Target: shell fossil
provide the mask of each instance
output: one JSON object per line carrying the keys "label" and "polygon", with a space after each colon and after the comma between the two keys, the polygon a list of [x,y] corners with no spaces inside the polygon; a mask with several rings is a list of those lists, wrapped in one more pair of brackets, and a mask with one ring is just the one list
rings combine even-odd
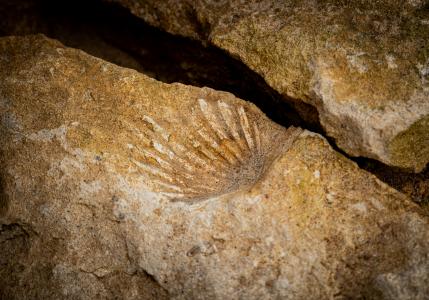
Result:
{"label": "shell fossil", "polygon": [[220,100],[210,101],[200,97],[191,109],[190,116],[186,116],[181,120],[180,127],[181,137],[175,138],[170,132],[151,117],[146,115],[142,117],[142,126],[138,128],[122,120],[130,135],[137,136],[140,145],[131,144],[127,145],[130,156],[130,161],[148,180],[151,190],[168,195],[173,201],[195,202],[250,186],[257,181],[277,155],[279,151],[285,151],[292,143],[302,129],[292,127],[287,130],[262,118],[262,114],[254,109],[233,103],[226,103]]}

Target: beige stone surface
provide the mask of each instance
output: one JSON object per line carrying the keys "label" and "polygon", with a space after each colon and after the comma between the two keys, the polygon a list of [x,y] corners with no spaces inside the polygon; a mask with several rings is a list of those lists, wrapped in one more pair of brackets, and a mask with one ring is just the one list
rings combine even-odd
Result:
{"label": "beige stone surface", "polygon": [[179,299],[345,299],[366,297],[372,299],[425,299],[429,291],[429,222],[418,207],[403,195],[384,184],[332,149],[323,137],[298,128],[284,128],[268,120],[255,106],[228,93],[176,84],[163,84],[133,70],[121,68],[40,36],[0,38],[0,240],[2,251],[0,258],[0,296],[19,299],[96,299],[158,299],[164,297]]}
{"label": "beige stone surface", "polygon": [[429,2],[402,0],[378,1],[361,0],[357,1],[306,1],[302,0],[284,1],[240,1],[234,0],[214,1],[172,0],[168,1],[112,0],[130,8],[131,12],[148,22],[169,32],[201,40],[225,50],[264,77],[268,84],[283,95],[314,105],[318,110],[321,123],[329,136],[334,137],[339,147],[351,155],[374,158],[389,165],[421,171],[429,160],[429,30]]}

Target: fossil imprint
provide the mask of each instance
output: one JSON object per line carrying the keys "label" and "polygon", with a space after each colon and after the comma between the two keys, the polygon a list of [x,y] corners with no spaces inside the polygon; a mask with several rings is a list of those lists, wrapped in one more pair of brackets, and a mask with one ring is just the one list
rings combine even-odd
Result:
{"label": "fossil imprint", "polygon": [[287,130],[263,118],[261,113],[254,109],[250,111],[242,105],[220,101],[210,101],[200,98],[191,109],[189,116],[185,116],[179,128],[174,128],[174,132],[179,131],[183,134],[179,137],[175,137],[150,116],[144,115],[141,128],[137,128],[126,122],[122,121],[130,134],[138,138],[140,145],[130,144],[126,145],[130,154],[130,162],[146,177],[151,190],[165,194],[175,201],[195,202],[250,186],[256,182],[279,153],[287,150],[302,130],[292,127]]}

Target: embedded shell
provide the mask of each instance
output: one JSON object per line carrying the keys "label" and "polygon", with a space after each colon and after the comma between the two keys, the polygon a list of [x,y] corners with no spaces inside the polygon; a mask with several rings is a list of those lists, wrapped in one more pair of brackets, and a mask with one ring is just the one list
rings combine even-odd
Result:
{"label": "embedded shell", "polygon": [[292,127],[287,130],[262,127],[260,117],[254,110],[250,110],[242,105],[230,104],[222,100],[207,100],[199,97],[189,112],[189,116],[177,116],[181,120],[189,120],[180,126],[182,131],[186,133],[181,140],[172,139],[171,130],[162,127],[152,116],[144,115],[140,124],[131,124],[123,119],[122,122],[130,134],[135,136],[139,142],[135,144],[127,143],[126,147],[130,153],[130,161],[147,179],[152,191],[161,192],[173,200],[186,201],[196,201],[226,193],[250,186],[257,181],[280,150],[285,151],[299,134],[302,129]]}

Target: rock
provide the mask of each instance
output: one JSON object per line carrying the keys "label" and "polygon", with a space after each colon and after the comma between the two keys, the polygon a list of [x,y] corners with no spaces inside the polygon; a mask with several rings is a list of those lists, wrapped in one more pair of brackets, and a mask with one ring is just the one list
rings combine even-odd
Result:
{"label": "rock", "polygon": [[386,164],[420,172],[429,160],[429,76],[429,18],[428,1],[391,0],[387,1],[275,1],[271,0],[257,1],[206,1],[176,0],[164,1],[110,0],[129,8],[133,13],[151,24],[169,32],[201,40],[225,50],[264,77],[269,85],[285,96],[311,104],[317,108],[321,124],[329,136],[334,137],[339,147],[352,156],[363,156],[376,159]]}
{"label": "rock", "polygon": [[298,128],[284,128],[270,121],[253,105],[225,92],[176,84],[164,84],[132,70],[116,66],[40,36],[0,38],[0,183],[0,241],[2,248],[0,275],[0,295],[4,298],[83,299],[106,298],[134,299],[167,297],[181,299],[281,299],[380,298],[425,299],[429,291],[429,222],[418,207],[402,194],[387,186],[332,149],[323,137]]}

